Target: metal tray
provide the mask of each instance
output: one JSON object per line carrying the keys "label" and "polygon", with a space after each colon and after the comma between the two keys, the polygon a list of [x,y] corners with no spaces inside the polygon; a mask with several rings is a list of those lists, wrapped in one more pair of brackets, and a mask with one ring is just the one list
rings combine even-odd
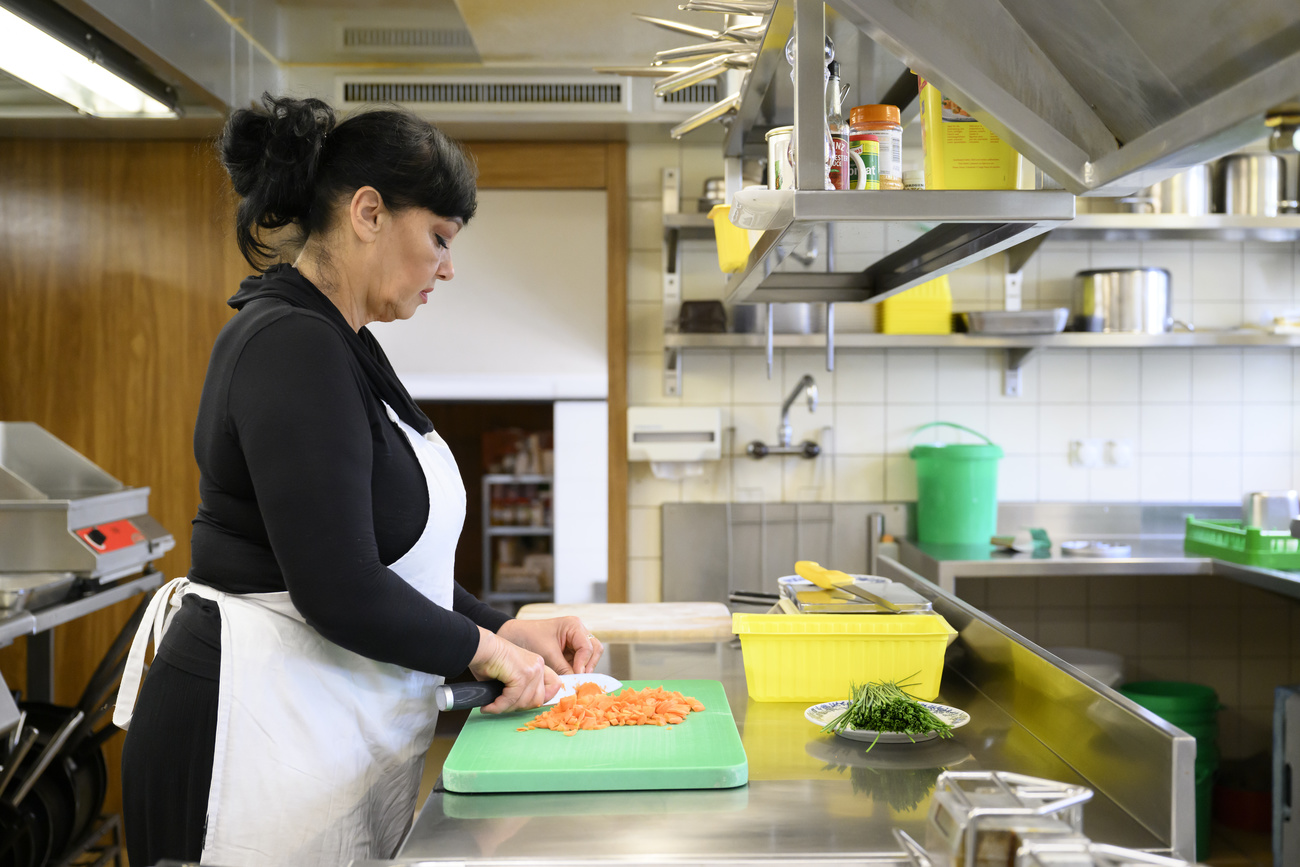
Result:
{"label": "metal tray", "polygon": [[975,311],[961,314],[968,332],[974,334],[1008,335],[1057,333],[1063,331],[1069,319],[1069,308],[1060,307],[1042,310],[1012,311]]}
{"label": "metal tray", "polygon": [[77,580],[76,574],[71,572],[32,572],[0,574],[0,610],[13,611],[37,609],[63,600],[71,593]]}

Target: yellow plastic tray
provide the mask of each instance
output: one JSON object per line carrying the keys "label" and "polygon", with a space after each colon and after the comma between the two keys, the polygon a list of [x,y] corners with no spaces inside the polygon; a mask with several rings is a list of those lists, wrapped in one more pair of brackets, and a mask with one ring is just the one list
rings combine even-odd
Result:
{"label": "yellow plastic tray", "polygon": [[819,702],[849,698],[851,684],[885,680],[915,681],[907,691],[918,699],[931,700],[939,694],[945,648],[956,632],[941,615],[845,615],[733,614],[733,632],[740,636],[749,697],[760,702],[796,701]]}

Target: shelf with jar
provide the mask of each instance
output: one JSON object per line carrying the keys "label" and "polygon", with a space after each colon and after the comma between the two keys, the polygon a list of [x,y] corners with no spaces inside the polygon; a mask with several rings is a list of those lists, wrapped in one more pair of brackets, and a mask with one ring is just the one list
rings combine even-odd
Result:
{"label": "shelf with jar", "polygon": [[553,593],[554,568],[553,545],[553,476],[546,474],[512,474],[492,473],[483,476],[483,600],[513,614],[521,603],[551,600]]}

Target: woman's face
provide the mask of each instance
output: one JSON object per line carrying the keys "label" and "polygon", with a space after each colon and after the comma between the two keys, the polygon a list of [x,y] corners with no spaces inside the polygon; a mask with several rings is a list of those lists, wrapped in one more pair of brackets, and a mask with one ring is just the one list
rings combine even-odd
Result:
{"label": "woman's face", "polygon": [[425,209],[412,207],[395,213],[388,211],[386,231],[379,232],[379,242],[372,261],[376,268],[365,302],[368,321],[390,321],[410,318],[425,303],[438,280],[451,280],[454,275],[450,245],[463,225],[459,218],[443,218]]}

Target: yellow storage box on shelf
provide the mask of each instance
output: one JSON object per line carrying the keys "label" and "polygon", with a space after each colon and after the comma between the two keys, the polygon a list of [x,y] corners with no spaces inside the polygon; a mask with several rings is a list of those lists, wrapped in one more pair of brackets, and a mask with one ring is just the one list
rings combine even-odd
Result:
{"label": "yellow storage box on shelf", "polygon": [[885,299],[879,303],[879,316],[880,332],[890,334],[949,334],[952,330],[952,298],[948,278],[945,274],[937,278]]}
{"label": "yellow storage box on shelf", "polygon": [[720,268],[724,273],[736,273],[743,270],[748,261],[749,253],[752,248],[751,235],[758,236],[761,232],[752,233],[748,230],[735,226],[729,219],[730,206],[724,204],[712,207],[707,216],[713,222]]}
{"label": "yellow storage box on shelf", "polygon": [[878,615],[830,614],[826,615],[744,614],[733,614],[732,629],[740,637],[749,698],[761,702],[820,702],[848,698],[852,683],[887,680],[916,683],[906,691],[920,700],[933,700],[939,693],[945,649],[957,632],[938,614]]}

